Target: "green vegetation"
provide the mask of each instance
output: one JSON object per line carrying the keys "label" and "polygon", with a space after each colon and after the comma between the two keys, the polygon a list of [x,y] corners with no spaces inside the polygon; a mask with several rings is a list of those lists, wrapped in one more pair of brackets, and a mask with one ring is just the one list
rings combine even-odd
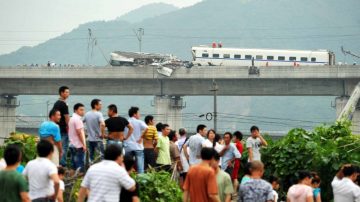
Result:
{"label": "green vegetation", "polygon": [[140,188],[139,192],[140,200],[143,202],[151,202],[155,201],[162,202],[182,202],[182,192],[178,183],[174,181],[172,181],[169,173],[163,171],[157,172],[153,170],[152,171],[139,175],[135,177],[136,182],[138,183]]}
{"label": "green vegetation", "polygon": [[12,133],[9,138],[5,140],[5,144],[4,145],[0,147],[0,157],[4,156],[3,155],[4,148],[8,145],[12,144],[16,144],[19,145],[22,151],[23,156],[22,157],[22,165],[24,165],[29,161],[36,158],[36,144],[38,141],[38,136],[34,136],[29,134],[21,133],[17,133],[19,132],[15,133]]}
{"label": "green vegetation", "polygon": [[[335,174],[342,164],[349,163],[360,165],[360,136],[356,136],[351,133],[349,121],[341,121],[328,126],[323,125],[316,128],[312,131],[306,131],[300,128],[291,129],[286,136],[276,141],[272,141],[269,136],[264,136],[269,142],[269,146],[262,150],[262,159],[266,167],[265,179],[271,175],[275,175],[281,178],[282,184],[280,192],[283,197],[290,185],[296,182],[296,173],[301,170],[317,171],[322,181],[321,185],[323,201],[330,201],[333,197],[332,195],[331,182]],[[141,201],[147,202],[154,201],[170,201],[174,202],[181,201],[182,192],[179,186],[176,182],[172,181],[169,173],[161,171],[157,172],[153,170],[145,174],[134,176],[140,188],[139,193]],[[23,153],[23,164],[36,157],[36,137],[23,134],[14,134],[6,141],[5,146],[9,144],[17,144],[21,146]],[[72,201],[76,200],[81,182],[81,177],[72,183],[72,188],[67,187],[68,191],[66,195]],[[242,163],[246,163],[247,159],[247,152],[244,152]],[[4,147],[0,147],[0,157],[2,156]]]}
{"label": "green vegetation", "polygon": [[342,121],[329,126],[320,126],[316,128],[311,132],[306,131],[300,128],[297,128],[289,131],[288,135],[279,140],[272,143],[266,148],[262,150],[262,159],[266,168],[265,176],[267,177],[272,174],[276,175],[282,179],[282,192],[286,192],[289,187],[292,183],[296,183],[296,172],[301,170],[317,171],[322,181],[321,183],[322,195],[324,201],[329,201],[332,197],[331,181],[342,164],[349,163],[360,165],[360,136],[352,135],[350,128],[350,122],[346,121]]}

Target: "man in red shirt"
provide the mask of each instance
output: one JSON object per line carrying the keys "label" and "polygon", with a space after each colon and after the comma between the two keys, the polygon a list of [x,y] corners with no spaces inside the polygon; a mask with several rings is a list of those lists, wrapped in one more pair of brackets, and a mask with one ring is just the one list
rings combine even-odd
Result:
{"label": "man in red shirt", "polygon": [[214,164],[215,159],[214,159],[216,152],[213,148],[202,148],[201,152],[201,156],[202,162],[191,167],[190,168],[187,174],[185,182],[183,187],[184,191],[183,198],[183,202],[193,201],[196,202],[220,202],[218,194],[218,189],[217,185],[215,172],[211,165]]}
{"label": "man in red shirt", "polygon": [[[240,159],[235,159],[234,167],[233,172],[231,177],[233,181],[234,189],[234,190],[238,190],[238,184],[239,186],[238,179],[238,175],[240,167],[241,161]],[[243,150],[243,146],[241,140],[242,142],[243,134],[239,131],[235,131],[233,135],[234,137],[234,142],[236,147],[242,156]]]}

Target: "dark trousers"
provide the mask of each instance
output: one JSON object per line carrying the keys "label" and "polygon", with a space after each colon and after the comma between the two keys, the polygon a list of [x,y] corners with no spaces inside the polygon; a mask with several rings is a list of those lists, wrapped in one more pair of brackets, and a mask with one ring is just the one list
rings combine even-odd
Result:
{"label": "dark trousers", "polygon": [[155,156],[156,158],[155,152],[153,148],[145,148],[144,151],[144,159],[145,169],[146,171],[149,167],[150,165],[153,169],[156,165],[156,161]]}
{"label": "dark trousers", "polygon": [[157,170],[160,171],[165,171],[171,173],[172,173],[171,166],[172,165],[169,165],[157,164]]}
{"label": "dark trousers", "polygon": [[104,152],[104,146],[102,141],[89,141],[89,152],[90,162],[93,162],[95,157],[95,150],[98,150],[99,152],[100,158],[102,161]]}
{"label": "dark trousers", "polygon": [[229,167],[229,165],[224,171],[230,175],[230,178],[232,176],[234,168],[233,167]]}
{"label": "dark trousers", "polygon": [[71,153],[71,165],[72,169],[77,170],[79,168],[80,168],[80,172],[84,172],[86,170],[84,169],[85,163],[85,153],[82,148],[69,147],[69,149]]}
{"label": "dark trousers", "polygon": [[48,198],[40,198],[32,200],[32,202],[54,202],[56,201]]}

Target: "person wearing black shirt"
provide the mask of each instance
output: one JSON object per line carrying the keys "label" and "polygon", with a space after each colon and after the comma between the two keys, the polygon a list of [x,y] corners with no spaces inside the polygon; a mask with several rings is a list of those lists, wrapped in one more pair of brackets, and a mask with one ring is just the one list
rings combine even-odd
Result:
{"label": "person wearing black shirt", "polygon": [[[136,187],[135,191],[132,192],[125,189],[122,189],[121,191],[120,198],[120,202],[138,202],[140,201],[138,195],[139,197],[139,185],[140,184],[136,183]],[[134,168],[135,161],[133,157],[131,156],[125,156],[124,159],[124,164],[127,171],[129,175],[136,170]]]}
{"label": "person wearing black shirt", "polygon": [[62,149],[63,153],[60,161],[60,165],[64,167],[66,167],[67,163],[66,158],[68,150],[69,141],[68,132],[68,123],[70,118],[69,115],[69,111],[68,106],[66,102],[66,100],[69,96],[70,95],[70,91],[68,87],[66,86],[62,86],[59,88],[59,92],[60,98],[54,104],[53,109],[60,111],[61,115],[61,118],[59,123],[58,124],[60,128],[62,143]]}
{"label": "person wearing black shirt", "polygon": [[126,126],[128,128],[128,132],[127,137],[132,134],[133,130],[133,128],[131,124],[124,118],[120,116],[119,117],[117,113],[117,109],[116,105],[112,104],[108,106],[108,114],[109,118],[105,121],[105,125],[108,131],[107,140],[107,145],[112,144],[119,144],[123,147],[124,136],[124,132]]}

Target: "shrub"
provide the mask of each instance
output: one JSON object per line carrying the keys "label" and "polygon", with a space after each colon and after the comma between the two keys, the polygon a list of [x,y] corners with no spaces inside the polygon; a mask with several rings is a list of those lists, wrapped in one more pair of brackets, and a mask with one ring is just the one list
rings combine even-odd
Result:
{"label": "shrub", "polygon": [[36,150],[36,145],[38,141],[38,137],[36,136],[31,135],[22,133],[12,133],[9,138],[5,140],[5,144],[0,148],[0,157],[4,156],[3,155],[4,148],[8,145],[16,144],[20,147],[23,155],[22,158],[22,165],[26,165],[27,162],[36,158],[37,153]]}
{"label": "shrub", "polygon": [[140,200],[143,202],[151,202],[155,201],[162,202],[182,202],[182,192],[177,182],[171,180],[171,177],[169,173],[163,171],[157,172],[153,170],[144,174],[141,174],[135,177],[136,181],[139,185],[140,188],[139,193]]}
{"label": "shrub", "polygon": [[332,194],[331,182],[340,166],[345,163],[360,164],[360,137],[351,134],[350,126],[350,122],[346,121],[341,121],[329,126],[320,126],[316,128],[311,132],[305,131],[304,129],[298,128],[289,131],[287,135],[281,139],[275,142],[262,150],[262,159],[265,165],[266,169],[265,177],[270,175],[270,173],[276,175],[282,179],[282,191],[286,192],[290,186],[296,182],[296,173],[300,170],[308,170],[317,172],[322,180],[321,185],[323,201],[329,201],[333,197]]}

